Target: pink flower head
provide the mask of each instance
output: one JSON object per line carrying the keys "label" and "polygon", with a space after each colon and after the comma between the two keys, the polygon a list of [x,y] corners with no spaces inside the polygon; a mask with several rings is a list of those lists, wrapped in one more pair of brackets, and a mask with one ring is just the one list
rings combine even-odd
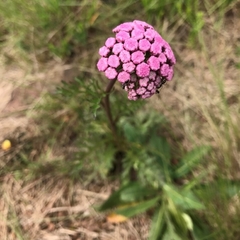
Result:
{"label": "pink flower head", "polygon": [[132,22],[123,23],[113,29],[116,37],[110,37],[105,41],[105,45],[99,49],[100,58],[97,63],[97,67],[99,71],[104,72],[106,77],[111,80],[116,79],[123,85],[123,89],[128,92],[128,99],[133,100],[149,98],[156,93],[158,89],[167,81],[171,80],[174,74],[174,70],[173,68],[176,62],[176,59],[170,46],[155,30],[152,26],[142,21],[136,20]]}

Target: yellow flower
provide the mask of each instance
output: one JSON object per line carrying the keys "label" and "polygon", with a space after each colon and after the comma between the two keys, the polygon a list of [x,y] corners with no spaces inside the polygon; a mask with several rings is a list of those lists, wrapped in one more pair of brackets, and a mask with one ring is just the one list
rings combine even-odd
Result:
{"label": "yellow flower", "polygon": [[3,141],[1,145],[2,150],[7,151],[11,148],[11,144],[10,140],[7,140],[7,139]]}

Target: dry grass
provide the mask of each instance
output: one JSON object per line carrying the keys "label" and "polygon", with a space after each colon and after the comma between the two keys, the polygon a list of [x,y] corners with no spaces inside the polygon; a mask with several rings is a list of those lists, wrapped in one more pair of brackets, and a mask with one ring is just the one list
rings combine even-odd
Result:
{"label": "dry grass", "polygon": [[235,54],[239,36],[236,30],[240,28],[240,20],[238,16],[227,19],[225,25],[220,29],[211,30],[214,20],[206,26],[205,33],[203,37],[203,51],[195,51],[179,46],[176,50],[178,58],[177,73],[171,83],[161,91],[161,102],[164,104],[159,104],[159,100],[153,98],[151,101],[154,107],[159,111],[163,112],[168,118],[177,135],[184,136],[181,145],[186,149],[191,149],[194,145],[211,144],[217,151],[215,158],[217,162],[223,162],[223,165],[232,164],[231,176],[239,178],[240,159],[239,142],[239,129],[240,93],[240,71],[236,68],[236,64],[240,62],[240,58]]}
{"label": "dry grass", "polygon": [[[0,231],[0,236],[2,240],[19,239],[53,240],[68,239],[107,239],[111,240],[136,239],[147,239],[148,221],[146,217],[141,216],[128,222],[121,224],[111,224],[106,221],[104,216],[97,213],[93,207],[100,203],[108,197],[112,189],[113,185],[97,187],[100,193],[85,189],[78,183],[74,184],[65,179],[58,179],[51,176],[47,176],[31,182],[25,182],[20,180],[16,180],[12,174],[7,174],[2,180],[0,207],[1,212]],[[96,189],[96,185],[91,187]]]}

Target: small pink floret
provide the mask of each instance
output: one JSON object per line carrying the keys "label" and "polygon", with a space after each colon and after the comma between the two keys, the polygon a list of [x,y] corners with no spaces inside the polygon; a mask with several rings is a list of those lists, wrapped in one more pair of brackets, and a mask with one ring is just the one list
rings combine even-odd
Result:
{"label": "small pink floret", "polygon": [[133,89],[135,85],[132,83],[131,82],[128,86],[129,89]]}
{"label": "small pink floret", "polygon": [[116,55],[118,55],[123,49],[123,44],[121,43],[116,43],[113,47],[112,52]]}
{"label": "small pink floret", "polygon": [[124,42],[126,39],[130,38],[130,34],[129,33],[124,31],[121,31],[117,33],[116,36],[116,40],[119,42]]}
{"label": "small pink floret", "polygon": [[166,41],[156,32],[156,34],[154,38],[154,42],[159,43],[163,45],[164,45]]}
{"label": "small pink floret", "polygon": [[116,39],[112,37],[108,38],[105,42],[105,46],[109,48],[112,48],[114,45],[116,41]]}
{"label": "small pink floret", "polygon": [[154,42],[151,46],[151,49],[150,50],[154,55],[158,55],[162,53],[162,45]]}
{"label": "small pink floret", "polygon": [[167,59],[164,53],[160,53],[159,58],[158,56],[160,63],[164,63],[168,60]]}
{"label": "small pink floret", "polygon": [[141,95],[145,93],[146,91],[147,90],[143,87],[141,87],[136,90],[136,91],[138,95]]}
{"label": "small pink floret", "polygon": [[124,63],[126,63],[130,61],[130,53],[128,51],[124,50],[122,50],[119,55],[120,60]]}
{"label": "small pink floret", "polygon": [[150,92],[154,87],[154,83],[152,82],[150,82],[147,88]]}
{"label": "small pink floret", "polygon": [[146,92],[140,97],[143,99],[145,99],[151,97],[153,95],[151,93],[147,91],[148,92]]}
{"label": "small pink floret", "polygon": [[127,72],[123,71],[119,73],[117,78],[119,82],[124,83],[128,81],[129,79],[130,81],[130,74]]}
{"label": "small pink floret", "polygon": [[114,34],[115,33],[120,31],[124,31],[128,32],[132,30],[134,26],[134,23],[132,22],[127,22],[120,24],[120,25],[113,29]]}
{"label": "small pink floret", "polygon": [[109,49],[105,46],[101,47],[99,50],[99,54],[103,57],[105,57],[109,54],[110,50],[111,49]]}
{"label": "small pink floret", "polygon": [[166,78],[168,81],[172,80],[174,74],[172,66],[171,68],[170,66],[168,74]]}
{"label": "small pink floret", "polygon": [[145,78],[140,79],[139,82],[140,86],[143,87],[147,87],[149,80],[146,76]]}
{"label": "small pink floret", "polygon": [[99,71],[105,71],[106,70],[108,66],[108,62],[107,58],[101,57],[103,58],[100,58],[97,64],[97,67]]}
{"label": "small pink floret", "polygon": [[156,34],[156,31],[152,29],[147,29],[145,33],[144,34],[145,38],[150,41],[153,41]]}
{"label": "small pink floret", "polygon": [[139,42],[139,50],[144,51],[145,52],[149,50],[151,46],[151,43],[146,39],[141,39]]}
{"label": "small pink floret", "polygon": [[136,91],[132,89],[132,90],[129,91],[129,94],[132,96],[137,96],[137,95]]}
{"label": "small pink floret", "polygon": [[142,51],[135,51],[137,52],[133,52],[131,55],[131,60],[132,60],[134,64],[138,64],[144,61],[145,57]]}
{"label": "small pink floret", "polygon": [[155,86],[159,87],[161,82],[161,77],[159,76],[157,76],[155,80]]}
{"label": "small pink floret", "polygon": [[131,33],[131,37],[136,39],[139,40],[144,38],[144,31],[138,30],[139,29],[134,29]]}
{"label": "small pink floret", "polygon": [[132,63],[134,62],[127,62],[129,63],[124,63],[123,66],[123,70],[129,73],[132,73],[135,69],[135,64]]}
{"label": "small pink floret", "polygon": [[124,43],[124,48],[129,51],[135,51],[138,47],[138,42],[137,40],[133,38],[128,38],[130,39],[126,39]]}
{"label": "small pink floret", "polygon": [[158,58],[154,56],[151,56],[148,60],[147,62],[149,65],[151,69],[151,70],[155,70],[155,71],[159,69],[160,67],[160,62]]}
{"label": "small pink floret", "polygon": [[156,76],[156,72],[154,71],[150,71],[149,78],[151,80],[155,80]]}
{"label": "small pink floret", "polygon": [[149,65],[143,62],[141,63],[138,65],[137,64],[136,71],[136,72],[138,76],[144,78],[142,77],[146,77],[148,76],[150,72],[150,68]]}
{"label": "small pink floret", "polygon": [[151,25],[146,23],[146,22],[138,20],[134,20],[133,22],[138,25],[140,25],[146,28],[150,28],[153,29],[153,25],[152,27]]}
{"label": "small pink floret", "polygon": [[170,70],[169,65],[167,64],[163,64],[160,69],[160,74],[163,76],[167,76]]}
{"label": "small pink floret", "polygon": [[109,79],[111,80],[116,78],[117,74],[117,72],[114,68],[110,67],[108,67],[105,72],[105,76]]}
{"label": "small pink floret", "polygon": [[164,52],[166,56],[170,61],[172,64],[176,64],[176,60],[174,55],[171,49],[170,48],[169,44],[168,47],[165,48],[165,52]]}
{"label": "small pink floret", "polygon": [[118,57],[115,55],[111,55],[108,59],[108,64],[110,67],[117,68],[120,64],[119,57]]}

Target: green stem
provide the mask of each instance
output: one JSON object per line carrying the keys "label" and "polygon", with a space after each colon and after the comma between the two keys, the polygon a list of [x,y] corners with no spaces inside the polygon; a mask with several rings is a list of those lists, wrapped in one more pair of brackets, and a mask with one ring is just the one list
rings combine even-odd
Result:
{"label": "green stem", "polygon": [[111,110],[110,106],[110,102],[109,97],[111,91],[116,81],[116,79],[112,80],[111,80],[107,86],[106,90],[105,91],[106,95],[103,100],[104,108],[106,112],[108,120],[109,120],[110,127],[116,141],[117,134],[117,130],[116,125],[113,119]]}

